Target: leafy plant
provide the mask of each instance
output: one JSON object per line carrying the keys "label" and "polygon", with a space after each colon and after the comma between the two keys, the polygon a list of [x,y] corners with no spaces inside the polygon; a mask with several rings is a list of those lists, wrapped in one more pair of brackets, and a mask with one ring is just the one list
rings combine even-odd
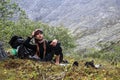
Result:
{"label": "leafy plant", "polygon": [[16,14],[16,17],[18,13],[19,14],[21,10],[16,3],[15,3],[10,0],[0,0],[0,19],[4,21],[5,23],[5,21],[10,19],[14,17],[15,17]]}

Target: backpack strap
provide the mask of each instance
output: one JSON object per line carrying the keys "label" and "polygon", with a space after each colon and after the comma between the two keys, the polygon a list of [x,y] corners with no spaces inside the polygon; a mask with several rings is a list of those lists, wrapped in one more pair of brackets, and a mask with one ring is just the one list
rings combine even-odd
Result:
{"label": "backpack strap", "polygon": [[[43,53],[43,58],[45,58],[46,52],[46,40],[45,39],[43,40],[39,43],[43,43],[44,52]],[[36,52],[37,56],[40,56],[40,50],[39,52],[40,48],[39,50],[39,44],[37,43],[36,42],[37,50]]]}
{"label": "backpack strap", "polygon": [[46,40],[44,40],[43,45],[44,51],[43,58],[45,58],[46,52]]}
{"label": "backpack strap", "polygon": [[37,42],[36,44],[37,48],[36,53],[37,56],[40,56],[39,46]]}

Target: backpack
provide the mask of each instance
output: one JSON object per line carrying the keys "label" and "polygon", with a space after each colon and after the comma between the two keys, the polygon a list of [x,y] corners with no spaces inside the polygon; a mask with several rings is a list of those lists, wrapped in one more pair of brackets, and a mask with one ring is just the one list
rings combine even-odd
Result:
{"label": "backpack", "polygon": [[25,39],[21,38],[23,37],[17,36],[15,35],[14,37],[13,35],[9,42],[10,46],[15,49],[17,49],[17,57],[22,59],[29,58],[29,56],[35,54],[35,52],[31,49],[30,49],[25,46],[24,45]]}
{"label": "backpack", "polygon": [[23,45],[25,44],[21,44],[18,48],[18,52],[17,56],[21,59],[29,58],[29,56],[33,56],[35,54],[35,50],[34,52],[33,50],[28,48],[25,46]]}
{"label": "backpack", "polygon": [[10,46],[15,49],[17,49],[18,46],[24,43],[25,40],[21,37],[15,35],[13,36],[12,37],[9,42]]}

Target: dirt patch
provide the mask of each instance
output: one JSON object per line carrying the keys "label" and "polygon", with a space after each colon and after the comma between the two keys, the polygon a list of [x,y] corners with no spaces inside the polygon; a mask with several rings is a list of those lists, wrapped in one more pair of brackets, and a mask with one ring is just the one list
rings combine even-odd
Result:
{"label": "dirt patch", "polygon": [[20,65],[20,63],[12,62],[7,62],[9,63],[5,63],[3,67],[7,69],[11,69],[18,68]]}

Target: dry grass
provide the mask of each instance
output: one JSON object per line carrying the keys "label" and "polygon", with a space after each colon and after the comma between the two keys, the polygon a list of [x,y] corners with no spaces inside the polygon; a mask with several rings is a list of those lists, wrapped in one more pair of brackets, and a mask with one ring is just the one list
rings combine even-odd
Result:
{"label": "dry grass", "polygon": [[90,68],[86,68],[84,65],[84,64],[86,60],[79,60],[78,63],[79,61],[79,66],[77,67],[74,66],[73,68],[72,64],[74,59],[69,58],[67,59],[71,62],[69,64],[65,66],[55,65],[49,62],[44,62],[28,60],[14,59],[9,59],[1,62],[0,65],[0,80],[119,80],[120,78],[120,66],[113,66],[106,62],[104,62],[100,61],[103,63],[102,67],[98,69]]}

